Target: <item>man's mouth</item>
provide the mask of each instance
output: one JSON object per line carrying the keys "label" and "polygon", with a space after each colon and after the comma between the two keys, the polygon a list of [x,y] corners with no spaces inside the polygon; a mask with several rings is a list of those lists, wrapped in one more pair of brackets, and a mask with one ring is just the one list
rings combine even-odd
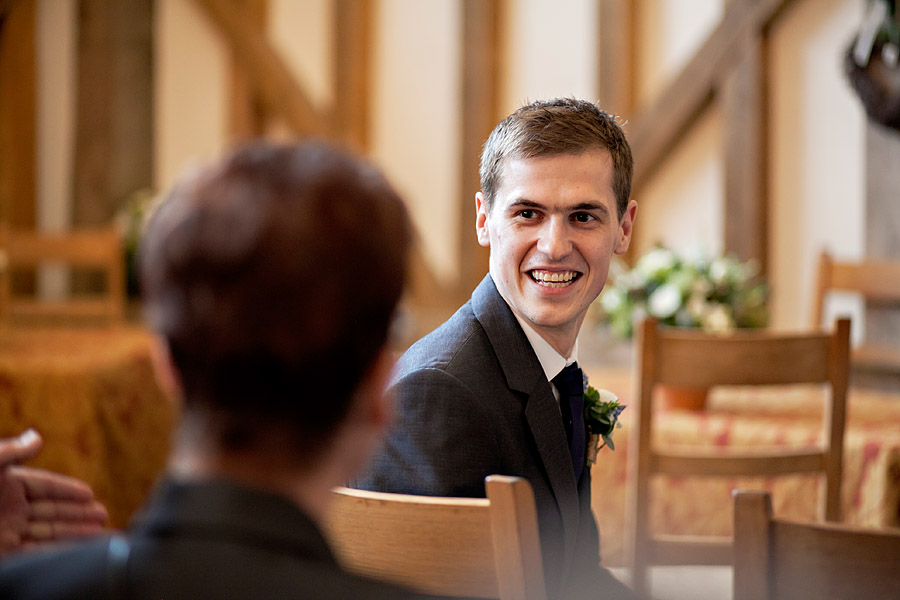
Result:
{"label": "man's mouth", "polygon": [[573,271],[554,272],[541,270],[533,270],[528,272],[536,283],[545,287],[554,288],[559,288],[566,287],[570,285],[581,276],[581,272]]}

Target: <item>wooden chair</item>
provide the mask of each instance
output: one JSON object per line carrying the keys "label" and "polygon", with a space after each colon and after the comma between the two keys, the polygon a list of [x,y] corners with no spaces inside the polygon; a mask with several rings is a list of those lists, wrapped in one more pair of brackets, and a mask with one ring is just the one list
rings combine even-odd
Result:
{"label": "wooden chair", "polygon": [[487,499],[430,497],[380,493],[343,488],[337,489],[324,528],[339,559],[347,568],[364,575],[403,585],[419,592],[437,596],[541,600],[546,598],[535,503],[530,484],[522,478],[494,475],[486,478]]}
{"label": "wooden chair", "polygon": [[[104,319],[117,322],[124,318],[125,292],[124,257],[121,236],[114,227],[54,234],[17,231],[0,226],[0,251],[4,259],[0,265],[0,321],[62,319],[66,322],[79,319]],[[9,274],[18,269],[31,269],[54,263],[64,264],[75,268],[102,272],[106,286],[100,295],[80,295],[61,300],[43,300],[38,297],[12,293]]]}
{"label": "wooden chair", "polygon": [[734,571],[733,581],[734,600],[885,600],[900,599],[900,529],[888,530],[863,529],[833,524],[797,523],[773,518],[771,498],[768,492],[737,490],[734,496]]}
{"label": "wooden chair", "polygon": [[[849,365],[849,319],[837,321],[834,331],[799,334],[781,334],[763,330],[740,331],[724,336],[693,330],[661,327],[654,320],[645,320],[638,329],[637,402],[629,445],[628,503],[628,549],[633,569],[633,587],[640,593],[647,593],[647,566],[685,564],[726,565],[732,563],[731,540],[727,538],[704,538],[680,536],[654,536],[650,530],[651,478],[658,473],[676,476],[769,476],[799,473],[822,473],[825,480],[821,511],[826,520],[840,519],[840,494],[846,397]],[[704,388],[720,385],[784,385],[797,383],[824,383],[829,391],[824,417],[825,447],[789,451],[715,454],[710,451],[678,452],[653,446],[652,397],[657,385]]]}
{"label": "wooden chair", "polygon": [[[856,293],[868,303],[876,305],[889,305],[900,309],[900,261],[868,260],[860,262],[835,261],[826,250],[820,254],[818,265],[816,289],[813,300],[813,327],[821,327],[823,318],[825,301],[831,291],[843,291]],[[856,367],[871,371],[895,373],[900,375],[900,342],[895,347],[868,343],[864,343],[851,351],[851,363]]]}

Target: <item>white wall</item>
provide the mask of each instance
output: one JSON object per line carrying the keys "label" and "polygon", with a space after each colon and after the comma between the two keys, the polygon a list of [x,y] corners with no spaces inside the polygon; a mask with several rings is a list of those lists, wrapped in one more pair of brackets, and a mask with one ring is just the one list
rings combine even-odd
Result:
{"label": "white wall", "polygon": [[460,124],[461,72],[460,56],[461,4],[455,0],[380,0],[375,36],[379,41],[373,77],[374,93],[372,108],[372,154],[407,201],[422,240],[424,254],[439,278],[452,282],[456,275],[455,258],[458,254],[458,204],[470,200],[474,206],[474,191],[459,191]]}
{"label": "white wall", "polygon": [[[796,3],[773,31],[771,51],[771,162],[770,166],[772,286],[774,295],[773,318],[775,326],[790,327],[808,325],[810,321],[815,261],[820,250],[827,246],[835,255],[850,259],[863,257],[864,249],[864,161],[865,117],[861,107],[841,73],[841,54],[861,21],[864,3],[854,0],[808,0]],[[859,304],[851,302],[843,305],[853,309],[854,322],[863,317]],[[854,334],[861,334],[863,327],[854,325]]]}

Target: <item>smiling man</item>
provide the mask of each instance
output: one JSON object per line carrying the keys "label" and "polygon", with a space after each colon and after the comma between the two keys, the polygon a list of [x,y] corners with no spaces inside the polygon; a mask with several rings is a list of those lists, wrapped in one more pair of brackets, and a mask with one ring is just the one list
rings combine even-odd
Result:
{"label": "smiling man", "polygon": [[632,594],[599,565],[598,532],[591,511],[590,472],[585,463],[586,440],[576,339],[589,306],[603,288],[612,255],[627,251],[637,206],[630,198],[632,154],[617,121],[590,102],[559,99],[528,104],[508,117],[495,128],[484,147],[481,164],[481,191],[476,194],[476,226],[479,243],[490,248],[490,271],[466,303],[447,322],[412,346],[399,361],[390,388],[397,401],[397,420],[364,476],[355,482],[358,487],[391,492],[447,496],[484,496],[484,478],[491,474],[517,475],[529,479],[536,497],[548,598],[632,598]]}

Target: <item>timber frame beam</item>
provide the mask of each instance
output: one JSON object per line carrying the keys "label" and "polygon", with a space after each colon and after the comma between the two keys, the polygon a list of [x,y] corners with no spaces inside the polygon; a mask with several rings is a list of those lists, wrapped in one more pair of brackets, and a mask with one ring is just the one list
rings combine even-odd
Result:
{"label": "timber frame beam", "polygon": [[770,26],[794,0],[734,0],[728,2],[721,22],[681,72],[650,105],[637,112],[632,120],[629,136],[635,161],[633,190],[643,188],[679,141],[717,97],[721,100],[725,116],[725,249],[743,260],[756,259],[764,276],[768,266],[767,139],[766,41]]}

